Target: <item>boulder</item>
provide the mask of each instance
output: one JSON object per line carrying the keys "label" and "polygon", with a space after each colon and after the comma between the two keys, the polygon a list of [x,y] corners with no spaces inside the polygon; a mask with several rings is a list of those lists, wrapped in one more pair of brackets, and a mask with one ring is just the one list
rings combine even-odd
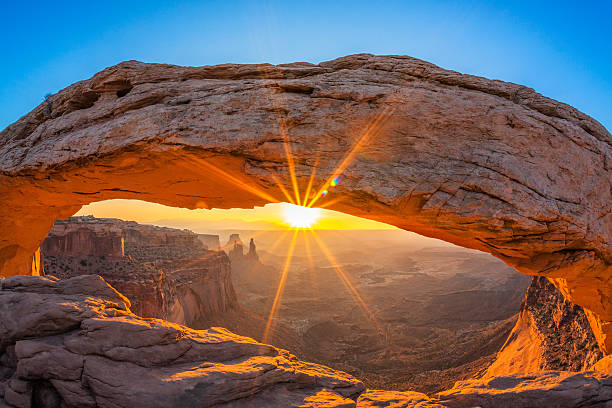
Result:
{"label": "boulder", "polygon": [[469,407],[496,408],[502,407],[509,408],[538,407],[572,408],[584,406],[606,408],[612,406],[612,375],[593,372],[558,372],[552,371],[523,375],[514,375],[481,380],[460,381],[450,390],[438,394],[441,403],[450,408],[465,408]]}
{"label": "boulder", "polygon": [[[3,279],[0,294],[0,324],[2,343],[0,350],[1,386],[5,403],[19,408],[37,406],[33,401],[44,400],[47,407],[55,401],[63,407],[136,407],[208,406],[239,403],[244,406],[273,406],[269,401],[287,401],[280,406],[347,406],[348,399],[364,390],[363,384],[349,375],[326,367],[301,361],[288,352],[232,333],[222,328],[198,331],[157,319],[142,318],[130,313],[128,301],[96,275],[86,275],[64,280],[19,276]],[[272,390],[284,388],[284,398]],[[22,316],[18,323],[15,316]]]}

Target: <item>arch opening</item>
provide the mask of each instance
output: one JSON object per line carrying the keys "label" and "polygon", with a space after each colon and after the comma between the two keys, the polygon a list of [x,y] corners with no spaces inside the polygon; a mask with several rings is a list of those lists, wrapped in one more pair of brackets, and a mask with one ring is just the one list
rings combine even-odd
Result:
{"label": "arch opening", "polygon": [[[449,388],[457,380],[486,368],[509,334],[530,280],[489,255],[398,229],[391,226],[323,209],[317,222],[307,228],[294,228],[284,214],[284,203],[248,210],[188,210],[131,200],[110,200],[86,205],[67,221],[57,222],[41,247],[45,274],[63,278],[92,273],[99,274],[130,299],[135,314],[160,318],[199,329],[220,325],[243,335],[290,350],[304,360],[319,362],[357,376],[370,387],[414,388],[429,393]],[[223,259],[229,257],[229,269]]]}
{"label": "arch opening", "polygon": [[[411,58],[358,55],[316,65],[195,67],[189,68],[129,62],[108,69],[53,96],[27,116],[2,132],[0,190],[5,204],[0,210],[0,275],[38,273],[37,249],[56,219],[65,219],[87,203],[114,198],[138,199],[186,208],[250,208],[272,202],[291,201],[313,205],[315,197],[327,196],[329,208],[381,222],[466,247],[488,252],[521,272],[548,277],[566,298],[584,307],[602,350],[607,354],[612,348],[612,291],[610,135],[599,123],[566,105],[547,99],[525,87],[453,73]],[[129,93],[118,96],[116,83],[130,83]],[[92,104],[77,103],[83,96],[96,94]],[[333,181],[340,175],[343,180],[330,190]],[[305,194],[310,184],[314,195]]]}

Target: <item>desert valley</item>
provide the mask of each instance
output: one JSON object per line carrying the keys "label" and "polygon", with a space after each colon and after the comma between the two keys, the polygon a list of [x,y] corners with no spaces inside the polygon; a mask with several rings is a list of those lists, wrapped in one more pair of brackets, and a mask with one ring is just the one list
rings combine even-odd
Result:
{"label": "desert valley", "polygon": [[[542,342],[531,352],[532,370],[586,370],[603,357],[582,309],[565,302],[556,288],[544,279],[524,276],[490,256],[398,230],[306,231],[298,233],[281,303],[266,342],[291,351],[299,358],[328,366],[359,378],[367,388],[403,391],[408,389],[431,395],[450,388],[458,381],[489,377],[512,358],[508,351],[525,345],[515,337],[527,327],[532,340]],[[44,272],[52,281],[97,274],[129,299],[132,312],[144,317],[162,319],[198,330],[219,326],[231,329],[235,333],[261,341],[288,254],[290,239],[286,230],[243,231],[223,230],[206,234],[115,219],[78,216],[64,221],[57,221],[40,248]],[[333,251],[333,261],[326,257],[326,251]],[[250,237],[247,246],[240,237]]]}
{"label": "desert valley", "polygon": [[[273,334],[268,341],[275,346],[289,349],[301,358],[331,366],[359,377],[371,388],[400,389],[414,388],[423,392],[435,392],[452,387],[455,381],[469,378],[489,365],[515,325],[530,279],[489,256],[431,240],[421,240],[403,231],[375,231],[320,231],[317,235],[336,256],[337,264],[331,264],[305,231],[296,246],[280,306],[273,325],[281,327],[282,336]],[[194,233],[190,231],[146,226],[117,220],[76,217],[67,222],[58,222],[42,245],[44,274],[64,279],[85,274],[98,274],[131,300],[133,312],[143,316],[161,318],[197,329],[203,329],[215,325],[232,328],[235,333],[262,340],[264,326],[254,324],[258,320],[263,324],[271,308],[286,257],[289,240],[267,251],[286,232],[282,231],[251,232],[261,243],[257,252],[254,239],[249,250],[239,236],[249,237],[248,232],[226,232],[225,251],[220,251],[220,235]],[[341,268],[365,304],[354,302],[352,290],[344,285],[334,268]],[[245,327],[241,313],[254,319]],[[310,256],[305,245],[314,247]],[[558,368],[571,362],[559,361]],[[591,347],[596,344],[591,334]],[[113,251],[123,247],[124,253]]]}

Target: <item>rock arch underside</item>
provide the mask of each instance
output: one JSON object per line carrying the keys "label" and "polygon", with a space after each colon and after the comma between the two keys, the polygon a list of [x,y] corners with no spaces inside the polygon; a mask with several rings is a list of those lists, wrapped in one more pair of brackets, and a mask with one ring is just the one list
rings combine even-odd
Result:
{"label": "rock arch underside", "polygon": [[38,274],[38,248],[55,221],[73,215],[83,204],[114,198],[137,199],[185,208],[249,208],[287,199],[283,190],[293,197],[293,178],[303,193],[314,170],[312,194],[326,187],[331,176],[341,173],[341,182],[316,203],[346,213],[383,222],[427,236],[491,253],[523,273],[548,277],[568,300],[584,307],[602,352],[612,352],[612,135],[597,121],[569,106],[542,96],[525,86],[456,73],[410,57],[354,55],[315,65],[307,63],[185,67],[128,61],[106,69],[87,80],[76,83],[54,95],[0,134],[0,275]]}

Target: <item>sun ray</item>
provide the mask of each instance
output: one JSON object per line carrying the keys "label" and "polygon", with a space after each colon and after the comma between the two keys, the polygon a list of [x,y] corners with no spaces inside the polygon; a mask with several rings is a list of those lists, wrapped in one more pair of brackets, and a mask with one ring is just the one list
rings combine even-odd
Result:
{"label": "sun ray", "polygon": [[396,108],[395,102],[400,94],[396,94],[381,112],[367,125],[365,129],[343,159],[317,193],[307,205],[309,207],[313,206],[327,189],[332,185],[332,181],[341,175],[346,168],[350,165],[353,160],[355,155],[365,143],[367,141],[380,130]]}
{"label": "sun ray", "polygon": [[212,164],[205,161],[205,160],[192,157],[188,158],[181,158],[185,161],[187,161],[194,165],[212,172],[231,184],[241,189],[272,203],[277,203],[281,201],[271,195],[254,186],[250,185]]}
{"label": "sun ray", "polygon": [[318,236],[318,234],[312,229],[313,236],[319,247],[322,251],[341,280],[356,304],[361,310],[365,317],[373,322],[379,334],[383,334],[384,332],[374,315],[369,308],[358,291],[350,281],[343,269],[340,266],[338,261],[327,247]]}
{"label": "sun ray", "polygon": [[273,251],[282,243],[283,243],[287,236],[289,232],[288,230],[285,230],[281,236],[275,240],[271,246],[266,249],[264,254],[260,256],[260,259],[261,263],[265,263],[269,258]]}
{"label": "sun ray", "polygon": [[289,168],[290,176],[294,191],[297,205],[302,205],[299,192],[299,187],[295,171],[295,167],[292,153],[291,148],[289,144],[287,135],[284,135],[283,138],[284,142],[285,152],[287,159]]}
{"label": "sun ray", "polygon": [[299,230],[295,230],[290,246],[288,250],[287,256],[281,275],[275,296],[268,318],[264,331],[262,339],[262,342],[266,343],[273,328],[273,322],[276,316],[281,297],[283,292],[292,258],[295,247],[296,239]]}
{"label": "sun ray", "polygon": [[278,123],[280,135],[283,141],[283,147],[289,170],[289,174],[294,192],[297,205],[302,205],[299,192],[299,186],[295,170],[294,158],[292,152],[291,144],[289,139],[289,135],[287,121],[281,116],[281,112],[288,112],[287,103],[283,104],[280,100],[282,98],[273,93],[272,89],[277,86],[269,74],[270,67],[264,66],[263,69],[263,76],[268,82],[268,87],[269,99],[276,114],[276,118]]}
{"label": "sun ray", "polygon": [[328,201],[326,201],[317,207],[315,208],[320,208],[324,209],[329,207],[339,202],[343,201],[343,197],[339,197]]}
{"label": "sun ray", "polygon": [[307,187],[304,193],[304,198],[303,200],[304,204],[308,203],[310,194],[312,187],[314,179],[319,162],[319,157],[318,154],[314,165],[311,172],[307,186]]}
{"label": "sun ray", "polygon": [[287,200],[292,204],[296,204],[295,202],[289,193],[284,186],[276,176],[277,175],[271,174],[272,178],[279,188]]}
{"label": "sun ray", "polygon": [[315,267],[313,259],[312,252],[310,245],[310,241],[309,234],[312,234],[312,230],[311,229],[303,231],[304,237],[305,249],[307,257],[308,262],[309,274],[312,289],[317,295],[317,299],[319,296],[319,289],[315,273]]}

